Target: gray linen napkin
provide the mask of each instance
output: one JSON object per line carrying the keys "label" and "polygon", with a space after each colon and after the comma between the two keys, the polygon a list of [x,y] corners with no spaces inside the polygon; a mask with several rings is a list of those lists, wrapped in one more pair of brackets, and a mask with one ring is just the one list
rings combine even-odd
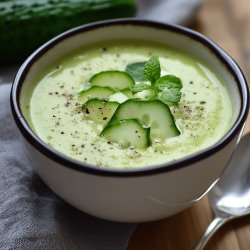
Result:
{"label": "gray linen napkin", "polygon": [[11,115],[9,102],[10,84],[0,85],[0,250],[12,249],[29,250],[51,249],[56,250],[76,250],[80,249],[87,250],[104,250],[125,249],[135,226],[134,224],[117,223],[103,220],[90,216],[74,208],[63,201],[52,192],[42,181],[32,169],[32,163],[24,151],[22,145],[20,138]]}

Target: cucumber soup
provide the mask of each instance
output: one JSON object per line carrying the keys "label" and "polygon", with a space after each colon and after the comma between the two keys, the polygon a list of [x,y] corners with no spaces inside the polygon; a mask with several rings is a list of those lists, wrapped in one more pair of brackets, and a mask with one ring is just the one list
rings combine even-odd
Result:
{"label": "cucumber soup", "polygon": [[[103,168],[112,168],[127,169],[145,167],[173,161],[197,152],[210,146],[218,141],[227,131],[231,123],[232,109],[229,95],[222,81],[208,66],[186,54],[154,44],[145,44],[145,42],[136,41],[134,42],[116,42],[91,46],[61,59],[57,64],[50,66],[43,76],[39,78],[31,96],[29,109],[30,119],[29,124],[41,139],[56,150],[74,159]],[[153,55],[157,56],[160,63],[160,75],[174,75],[182,81],[181,97],[178,103],[163,104],[160,100],[155,100],[147,94],[151,91],[147,90],[134,94],[128,93],[129,88],[114,91],[110,93],[109,100],[114,106],[114,112],[126,103],[130,102],[134,103],[139,99],[147,102],[147,107],[143,109],[138,108],[138,113],[148,112],[144,120],[155,118],[154,125],[150,126],[141,123],[140,119],[130,119],[129,124],[124,125],[121,138],[130,137],[132,141],[137,140],[136,134],[141,127],[142,134],[138,135],[139,141],[145,131],[146,146],[140,140],[138,146],[119,144],[100,135],[108,123],[99,123],[88,118],[89,111],[79,97],[79,93],[84,93],[92,87],[90,79],[100,72],[124,72],[128,65],[147,61]],[[149,131],[154,134],[161,127],[166,128],[160,112],[155,109],[158,104],[162,105],[171,111],[170,115],[173,123],[170,127],[175,129],[174,135],[164,138],[155,136],[150,139],[148,135]],[[93,98],[92,102],[97,103],[99,98]],[[115,132],[111,128],[111,137]],[[142,82],[135,81],[136,86]],[[108,117],[102,117],[104,121]]]}

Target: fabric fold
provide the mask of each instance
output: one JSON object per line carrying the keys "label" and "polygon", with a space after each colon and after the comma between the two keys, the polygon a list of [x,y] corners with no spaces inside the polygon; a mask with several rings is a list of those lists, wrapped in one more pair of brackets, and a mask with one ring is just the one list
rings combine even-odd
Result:
{"label": "fabric fold", "polygon": [[24,150],[19,133],[12,117],[10,108],[9,99],[11,84],[0,85],[0,236],[0,249],[41,250],[39,249],[68,250],[76,250],[80,249],[93,250],[115,250],[126,249],[130,237],[136,224],[117,223],[96,218],[86,214],[69,205],[52,192],[43,182],[35,172],[32,167],[32,163]]}

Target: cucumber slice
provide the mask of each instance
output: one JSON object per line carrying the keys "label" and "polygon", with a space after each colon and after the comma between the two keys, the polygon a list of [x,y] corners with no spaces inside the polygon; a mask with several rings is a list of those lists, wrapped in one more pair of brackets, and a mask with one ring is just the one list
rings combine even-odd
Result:
{"label": "cucumber slice", "polygon": [[150,134],[150,128],[146,128],[136,119],[128,119],[124,120],[121,120],[116,123],[109,125],[103,130],[101,134],[104,138],[110,142],[118,143],[121,147],[126,148],[133,146],[139,149],[145,149],[149,146],[151,145]]}
{"label": "cucumber slice", "polygon": [[133,79],[127,72],[121,71],[105,71],[98,73],[91,77],[91,78],[89,81],[92,85],[105,87],[109,87],[114,89],[121,90],[127,88],[132,87],[135,83]]}
{"label": "cucumber slice", "polygon": [[98,99],[90,99],[84,104],[82,109],[85,114],[85,118],[89,120],[91,120],[103,126],[104,127],[107,125],[113,115],[119,104],[120,103],[115,102],[111,102]]}
{"label": "cucumber slice", "polygon": [[180,134],[180,133],[174,122],[174,118],[168,106],[159,100],[151,100],[147,101],[135,100],[127,100],[127,101],[119,105],[110,122],[110,124],[114,123],[120,120],[134,118],[139,120],[143,122],[147,126],[151,128],[150,135],[151,139],[164,139],[176,136]]}
{"label": "cucumber slice", "polygon": [[94,86],[86,90],[81,91],[78,95],[78,101],[85,103],[90,99],[96,98],[105,99],[114,94],[115,92],[115,91],[108,87],[104,87]]}

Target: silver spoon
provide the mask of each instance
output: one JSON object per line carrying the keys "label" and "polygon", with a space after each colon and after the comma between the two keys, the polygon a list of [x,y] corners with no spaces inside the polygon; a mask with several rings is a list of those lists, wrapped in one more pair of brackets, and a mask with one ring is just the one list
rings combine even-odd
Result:
{"label": "silver spoon", "polygon": [[231,220],[245,215],[250,214],[250,133],[249,133],[243,137],[237,147],[230,162],[218,183],[214,186],[208,194],[209,199],[214,212],[215,217],[206,230],[203,235],[197,243],[191,250],[199,250],[203,249],[211,237],[222,225]]}

